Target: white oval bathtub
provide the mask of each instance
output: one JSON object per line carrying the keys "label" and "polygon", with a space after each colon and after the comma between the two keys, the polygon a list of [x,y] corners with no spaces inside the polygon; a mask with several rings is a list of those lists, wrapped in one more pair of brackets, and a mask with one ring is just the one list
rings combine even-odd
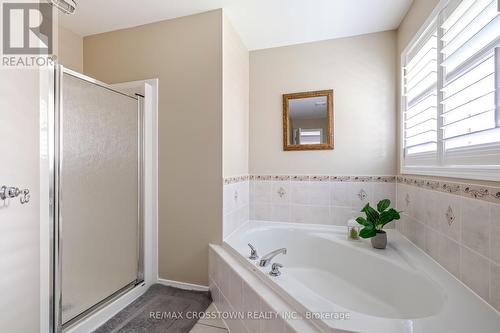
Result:
{"label": "white oval bathtub", "polygon": [[[308,226],[284,223],[252,222],[247,223],[225,240],[226,246],[252,269],[301,313],[313,313],[324,317],[314,322],[324,331],[338,329],[354,332],[440,332],[498,332],[500,317],[498,313],[469,290],[428,256],[395,231],[388,231],[389,244],[386,250],[374,250],[368,241],[347,241],[345,228],[329,226]],[[282,275],[276,278],[268,275],[270,267],[259,268],[256,261],[247,260],[249,252],[248,243],[254,244],[260,256],[282,247],[287,248],[287,254],[275,257],[273,261],[283,264]],[[350,319],[346,320],[327,318],[335,313],[349,313]]]}

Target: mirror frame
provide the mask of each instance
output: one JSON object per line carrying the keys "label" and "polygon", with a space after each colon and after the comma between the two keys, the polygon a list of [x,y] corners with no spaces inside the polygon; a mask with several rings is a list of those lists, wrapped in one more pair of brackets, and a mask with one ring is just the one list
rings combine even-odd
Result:
{"label": "mirror frame", "polygon": [[[283,151],[323,150],[333,150],[334,148],[333,128],[334,124],[333,109],[333,90],[320,90],[322,91],[301,92],[297,93],[283,94]],[[289,100],[314,97],[320,97],[323,96],[327,96],[327,119],[328,123],[327,130],[327,142],[320,144],[289,144],[288,138],[289,122]]]}

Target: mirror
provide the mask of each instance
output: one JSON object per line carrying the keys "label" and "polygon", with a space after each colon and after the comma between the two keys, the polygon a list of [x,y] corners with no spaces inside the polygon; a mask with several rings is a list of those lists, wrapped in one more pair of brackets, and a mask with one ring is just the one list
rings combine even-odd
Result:
{"label": "mirror", "polygon": [[306,92],[287,94],[283,94],[283,142],[285,151],[300,150],[330,150],[334,148],[333,139],[333,90],[325,90],[321,91]]}

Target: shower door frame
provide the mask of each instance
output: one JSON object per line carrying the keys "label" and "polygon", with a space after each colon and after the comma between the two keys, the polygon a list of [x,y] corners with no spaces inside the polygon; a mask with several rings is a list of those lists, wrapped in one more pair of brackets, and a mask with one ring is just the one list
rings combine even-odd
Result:
{"label": "shower door frame", "polygon": [[[145,259],[144,238],[144,188],[144,143],[145,127],[143,100],[137,96],[133,96],[116,89],[112,86],[66,68],[61,65],[56,65],[53,70],[53,87],[49,88],[49,98],[55,103],[49,108],[48,117],[48,148],[49,170],[49,217],[50,227],[50,250],[51,256],[49,272],[50,276],[49,317],[49,331],[55,333],[61,333],[79,323],[135,288],[139,286],[144,288],[144,263]],[[63,157],[62,153],[63,141],[62,122],[64,114],[63,105],[63,77],[65,73],[79,79],[133,99],[137,100],[138,122],[138,206],[137,279],[95,304],[67,322],[63,324],[62,319],[62,225],[61,212],[59,200],[61,195],[61,177]]]}

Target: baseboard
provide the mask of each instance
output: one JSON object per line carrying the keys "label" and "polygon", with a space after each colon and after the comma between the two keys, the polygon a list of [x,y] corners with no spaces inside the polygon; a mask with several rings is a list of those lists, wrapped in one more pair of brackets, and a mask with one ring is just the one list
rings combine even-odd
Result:
{"label": "baseboard", "polygon": [[173,287],[186,290],[207,291],[209,290],[209,287],[207,286],[200,285],[177,281],[164,279],[159,278],[157,282],[158,283],[164,285]]}

